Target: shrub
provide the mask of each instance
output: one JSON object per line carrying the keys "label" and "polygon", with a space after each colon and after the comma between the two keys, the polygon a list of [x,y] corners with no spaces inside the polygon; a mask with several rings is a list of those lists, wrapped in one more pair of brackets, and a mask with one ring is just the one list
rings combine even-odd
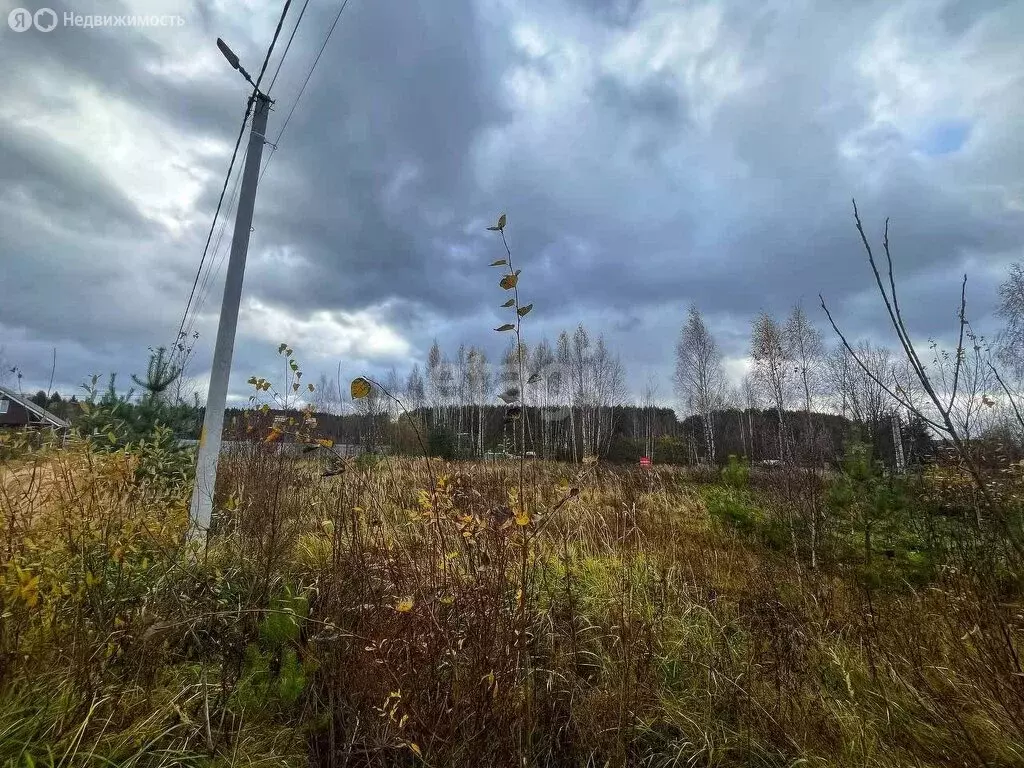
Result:
{"label": "shrub", "polygon": [[751,532],[755,529],[758,518],[758,510],[753,504],[748,493],[734,487],[712,487],[705,488],[704,499],[707,510],[712,519],[743,532]]}
{"label": "shrub", "polygon": [[727,464],[722,471],[722,479],[727,486],[734,488],[747,488],[749,485],[749,464],[734,455],[729,455]]}

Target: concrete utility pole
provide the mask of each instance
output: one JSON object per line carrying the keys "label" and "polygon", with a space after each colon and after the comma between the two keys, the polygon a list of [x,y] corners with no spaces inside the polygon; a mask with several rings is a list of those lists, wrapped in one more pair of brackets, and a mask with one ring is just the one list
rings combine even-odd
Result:
{"label": "concrete utility pole", "polygon": [[235,222],[212,366],[203,426],[199,444],[195,483],[190,508],[190,523],[194,533],[204,533],[210,528],[213,500],[222,435],[227,392],[250,232],[270,103],[269,98],[257,90],[255,97],[255,106]]}

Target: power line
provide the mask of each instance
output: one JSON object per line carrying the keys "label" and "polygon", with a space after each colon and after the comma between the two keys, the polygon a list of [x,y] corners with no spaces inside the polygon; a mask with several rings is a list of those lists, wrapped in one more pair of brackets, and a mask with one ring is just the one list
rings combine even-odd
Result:
{"label": "power line", "polygon": [[309,4],[309,0],[305,0],[287,43],[274,75],[268,88],[268,92],[273,89],[275,83],[282,68],[284,61],[287,56],[305,12]]}
{"label": "power line", "polygon": [[253,91],[248,100],[245,114],[230,161],[228,171],[223,184],[200,262],[179,328],[172,346],[172,354],[175,347],[180,341],[195,294],[202,270],[209,248],[233,169],[239,147],[251,114],[254,102],[280,33],[292,0],[286,0],[255,84]]}
{"label": "power line", "polygon": [[[199,289],[199,299],[197,303],[185,335],[190,335],[197,316],[202,309],[208,296],[207,286],[212,287],[211,278],[215,281],[223,259],[218,262],[217,258],[223,236],[226,229],[226,219],[222,226],[215,245],[213,259]],[[294,25],[267,91],[269,93],[274,87],[310,1],[305,0]],[[229,217],[239,186],[240,176],[236,176],[235,184],[232,193],[232,199],[229,205],[228,213]],[[183,366],[187,361],[189,355],[187,351],[182,364]],[[268,52],[268,61],[271,53]],[[243,165],[245,158],[243,153]]]}
{"label": "power line", "polygon": [[276,151],[276,147],[280,141],[295,110],[329,41],[342,15],[348,4],[349,0],[343,0],[341,5],[318,53],[314,60],[296,97],[271,147],[272,151],[265,164],[260,179],[262,180]]}
{"label": "power line", "polygon": [[[188,318],[189,311],[193,306],[193,300],[222,204],[225,190],[228,184],[242,136],[250,115],[253,102],[282,28],[291,0],[287,0],[256,82],[256,87],[247,104],[246,115],[239,133],[228,171],[204,250],[175,343],[181,340],[181,335]],[[348,0],[343,0],[329,30],[277,135],[260,177],[261,182],[267,170],[279,143],[348,4]],[[310,0],[305,0],[269,86],[268,94],[276,82]],[[189,333],[194,326],[196,317],[207,296],[206,289],[214,270],[212,261],[200,290],[201,301],[195,307],[189,329]],[[213,254],[215,260],[226,224],[222,230]],[[182,364],[186,363],[189,355],[186,353]],[[240,175],[236,178],[235,193],[236,191]]]}
{"label": "power line", "polygon": [[[259,91],[259,86],[265,73],[283,25],[286,16],[292,0],[286,0],[272,39],[263,62],[259,75],[256,82],[255,90]],[[270,88],[268,88],[268,97]]]}
{"label": "power line", "polygon": [[[260,178],[264,175],[276,149],[276,143],[280,140],[295,109],[304,92],[321,57],[328,44],[349,0],[344,0],[306,77],[278,134],[274,144],[271,144],[271,154],[268,158]],[[200,288],[200,298],[195,307],[189,328],[187,333],[191,333],[196,318],[208,296],[207,286],[211,287],[216,277],[222,262],[216,262],[221,240],[226,228],[226,222],[222,227],[215,246],[213,259]],[[284,51],[268,88],[268,92],[272,89],[279,75],[306,10],[309,4],[309,0],[305,0],[285,47]],[[232,202],[237,191],[240,176],[237,176],[232,196]],[[187,352],[182,364],[184,365],[188,358]],[[231,209],[231,204],[229,204],[229,214]]]}
{"label": "power line", "polygon": [[222,187],[216,208],[193,284],[175,339],[172,346],[172,350],[182,341],[182,334],[203,268],[223,202],[224,196],[228,186],[241,141],[250,116],[254,99],[250,98],[248,102],[244,118],[242,122],[229,165],[228,171]]}
{"label": "power line", "polygon": [[[193,348],[187,345],[187,338],[192,335],[195,323],[205,304],[223,261],[223,255],[221,247],[228,222],[234,209],[240,184],[241,174],[236,174],[226,216],[221,219],[221,224],[214,247],[210,262],[198,290],[198,297],[194,303],[191,316],[187,323],[182,340],[184,347],[180,367],[184,368],[187,364]],[[244,166],[248,148],[245,149],[241,163]]]}

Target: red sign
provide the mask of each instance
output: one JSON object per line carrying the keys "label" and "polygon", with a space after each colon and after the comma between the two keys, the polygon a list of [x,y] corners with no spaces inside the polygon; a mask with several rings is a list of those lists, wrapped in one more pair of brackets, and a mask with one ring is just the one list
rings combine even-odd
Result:
{"label": "red sign", "polygon": [[639,460],[640,466],[649,467],[651,466],[651,461],[649,457],[645,456]]}

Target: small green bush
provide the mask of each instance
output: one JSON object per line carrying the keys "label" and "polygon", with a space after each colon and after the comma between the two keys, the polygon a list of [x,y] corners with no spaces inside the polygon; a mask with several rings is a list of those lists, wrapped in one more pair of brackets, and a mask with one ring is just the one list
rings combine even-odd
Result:
{"label": "small green bush", "polygon": [[722,479],[725,484],[733,488],[747,488],[749,485],[749,466],[746,461],[740,460],[736,455],[729,455],[727,464],[722,471]]}
{"label": "small green bush", "polygon": [[365,452],[358,455],[355,460],[355,466],[361,470],[370,470],[377,466],[383,459],[381,454],[370,452]]}
{"label": "small green bush", "polygon": [[704,499],[707,510],[712,519],[743,532],[752,532],[757,524],[758,511],[746,492],[732,487],[709,487],[704,492]]}

